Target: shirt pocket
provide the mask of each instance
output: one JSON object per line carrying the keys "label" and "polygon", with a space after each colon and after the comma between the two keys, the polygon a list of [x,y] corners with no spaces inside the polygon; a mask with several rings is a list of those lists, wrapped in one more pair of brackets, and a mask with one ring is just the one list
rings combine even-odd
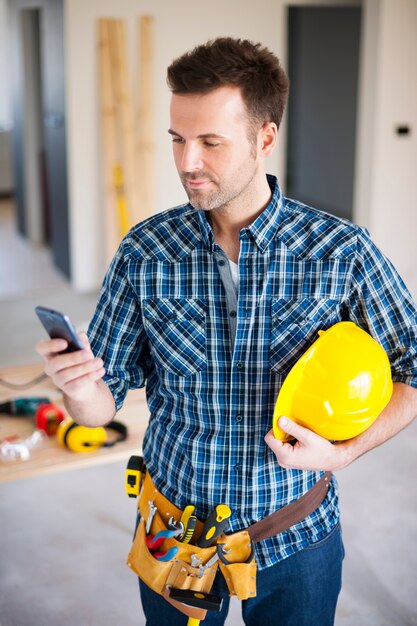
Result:
{"label": "shirt pocket", "polygon": [[168,371],[178,376],[189,376],[205,368],[206,362],[206,302],[201,299],[173,298],[156,298],[143,300],[143,306],[144,326],[148,336],[153,356],[156,364],[163,372]]}
{"label": "shirt pocket", "polygon": [[326,330],[336,323],[341,320],[340,315],[340,301],[329,299],[303,298],[299,299],[277,299],[272,301],[271,322],[270,363],[271,370],[283,376],[287,375],[291,368],[302,355],[318,337],[318,330]]}

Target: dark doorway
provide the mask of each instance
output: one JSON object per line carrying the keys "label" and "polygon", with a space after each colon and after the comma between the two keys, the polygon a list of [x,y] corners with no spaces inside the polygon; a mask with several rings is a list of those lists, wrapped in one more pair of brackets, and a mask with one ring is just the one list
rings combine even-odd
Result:
{"label": "dark doorway", "polygon": [[287,184],[286,195],[339,216],[352,219],[356,125],[361,14],[361,6],[348,7],[289,7],[289,31],[288,68],[291,85],[288,106]]}
{"label": "dark doorway", "polygon": [[54,263],[66,276],[70,277],[66,141],[65,114],[65,81],[63,36],[64,32],[62,0],[9,0],[12,49],[12,94],[14,122],[12,136],[13,170],[16,190],[17,220],[19,232],[33,241],[50,244]]}
{"label": "dark doorway", "polygon": [[23,89],[24,110],[23,121],[24,147],[23,152],[24,208],[19,221],[20,229],[33,243],[50,244],[50,219],[48,190],[46,180],[45,155],[43,125],[43,88],[41,54],[41,33],[40,29],[41,15],[40,9],[24,9],[21,13],[20,26],[21,30]]}

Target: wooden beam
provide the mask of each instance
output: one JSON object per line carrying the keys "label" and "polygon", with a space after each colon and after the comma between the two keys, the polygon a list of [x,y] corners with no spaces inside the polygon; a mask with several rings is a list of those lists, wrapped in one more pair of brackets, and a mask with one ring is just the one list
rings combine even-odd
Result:
{"label": "wooden beam", "polygon": [[155,169],[154,165],[155,153],[155,143],[154,139],[155,133],[154,114],[155,106],[153,77],[154,71],[154,20],[152,16],[146,15],[140,17],[138,21],[139,61],[138,67],[139,71],[138,81],[139,89],[139,103],[137,117],[138,134],[137,139],[137,158],[140,182],[139,193],[139,218],[143,219],[154,214],[155,208],[154,190],[155,186]]}
{"label": "wooden beam", "polygon": [[[110,47],[111,53],[113,86],[119,147],[118,178],[114,179],[118,191],[119,209],[123,192],[126,205],[126,222],[121,222],[122,230],[126,230],[137,222],[138,190],[138,170],[136,162],[135,143],[135,128],[134,111],[131,86],[129,76],[129,68],[125,24],[124,20],[118,19],[113,21],[110,33]],[[116,181],[122,184],[122,189],[117,185]]]}
{"label": "wooden beam", "polygon": [[129,74],[127,44],[124,20],[101,18],[99,22],[100,105],[102,128],[102,147],[105,193],[106,253],[107,261],[112,258],[121,239],[137,220],[137,216],[139,200],[137,159],[135,142],[134,111]]}
{"label": "wooden beam", "polygon": [[120,233],[117,215],[114,204],[113,166],[117,159],[117,148],[115,110],[111,71],[109,33],[109,19],[98,19],[98,44],[99,78],[101,133],[102,175],[102,187],[104,191],[104,211],[105,259],[107,264],[114,255],[120,240]]}

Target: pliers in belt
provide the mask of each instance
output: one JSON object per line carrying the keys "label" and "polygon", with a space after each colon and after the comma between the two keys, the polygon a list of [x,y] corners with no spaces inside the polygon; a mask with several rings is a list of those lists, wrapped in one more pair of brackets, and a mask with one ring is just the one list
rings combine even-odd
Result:
{"label": "pliers in belt", "polygon": [[146,545],[156,559],[162,561],[168,561],[175,557],[178,551],[178,547],[176,546],[171,547],[168,551],[163,553],[157,551],[165,539],[176,537],[182,531],[176,530],[163,530],[159,532],[154,536],[148,534],[145,539]]}
{"label": "pliers in belt", "polygon": [[176,538],[181,531],[172,529],[170,530],[162,530],[155,535],[156,536],[148,535],[146,537],[146,544],[149,550],[155,550],[159,548],[165,539]]}

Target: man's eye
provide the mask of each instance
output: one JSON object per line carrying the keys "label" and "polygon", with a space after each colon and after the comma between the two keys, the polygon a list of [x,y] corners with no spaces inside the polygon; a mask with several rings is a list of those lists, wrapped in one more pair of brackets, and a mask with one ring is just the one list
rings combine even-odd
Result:
{"label": "man's eye", "polygon": [[184,139],[180,137],[172,137],[172,142],[175,143],[183,143],[184,141]]}
{"label": "man's eye", "polygon": [[219,144],[220,143],[215,143],[206,141],[205,144],[208,147],[213,148],[218,146]]}

